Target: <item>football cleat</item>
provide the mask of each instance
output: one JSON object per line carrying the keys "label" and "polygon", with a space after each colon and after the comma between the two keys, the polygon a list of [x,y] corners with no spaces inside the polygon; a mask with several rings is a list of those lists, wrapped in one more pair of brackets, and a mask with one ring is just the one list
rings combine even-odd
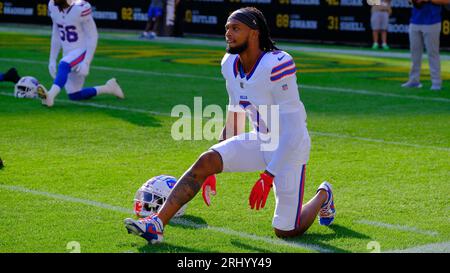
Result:
{"label": "football cleat", "polygon": [[435,84],[437,85],[432,85],[430,89],[430,90],[435,91],[440,91],[442,87],[440,86],[442,85],[439,85]]}
{"label": "football cleat", "polygon": [[120,99],[124,99],[124,94],[120,86],[115,78],[112,78],[106,82],[106,85],[110,91],[113,95]]}
{"label": "football cleat", "polygon": [[41,100],[45,100],[47,99],[47,95],[48,93],[45,87],[41,84],[39,84],[37,90],[39,98],[43,99]]}
{"label": "football cleat", "polygon": [[148,32],[144,32],[140,34],[139,39],[147,39],[148,35],[149,35]]}
{"label": "football cleat", "polygon": [[336,212],[334,202],[334,197],[332,192],[332,188],[330,183],[326,181],[324,181],[319,187],[317,191],[318,193],[321,189],[322,190],[326,191],[328,195],[327,199],[321,207],[318,218],[319,218],[319,224],[322,225],[328,226],[332,224],[335,218]]}
{"label": "football cleat", "polygon": [[16,68],[10,68],[3,76],[3,80],[5,81],[9,81],[15,83],[16,83],[20,80],[20,76],[19,76],[17,71]]}
{"label": "football cleat", "polygon": [[136,220],[127,217],[124,221],[125,226],[129,234],[133,234],[141,237],[145,239],[152,244],[161,243],[163,240],[163,233],[164,227],[162,222],[159,218],[157,214],[152,214],[150,216]]}
{"label": "football cleat", "polygon": [[157,38],[157,36],[155,32],[150,32],[148,36],[147,35],[147,39],[149,39],[149,40]]}
{"label": "football cleat", "polygon": [[421,88],[422,86],[423,85],[419,82],[413,82],[409,81],[401,85],[401,87],[408,88]]}
{"label": "football cleat", "polygon": [[143,32],[139,37],[139,39],[146,39],[151,40],[157,38],[157,34],[156,33],[152,31],[153,32]]}
{"label": "football cleat", "polygon": [[54,98],[51,96],[49,96],[49,93],[45,87],[41,84],[39,84],[37,88],[37,92],[40,99],[41,98],[42,105],[49,106],[47,107],[52,107],[54,104]]}

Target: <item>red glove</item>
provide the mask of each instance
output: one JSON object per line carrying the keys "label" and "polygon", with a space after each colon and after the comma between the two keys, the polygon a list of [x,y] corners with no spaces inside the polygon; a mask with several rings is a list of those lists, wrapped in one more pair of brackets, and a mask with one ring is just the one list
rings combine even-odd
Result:
{"label": "red glove", "polygon": [[251,209],[254,209],[256,204],[256,210],[259,210],[259,208],[264,208],[267,198],[273,183],[274,178],[271,176],[265,173],[261,173],[260,175],[260,179],[256,182],[251,191],[249,199],[249,203],[251,207]]}
{"label": "red glove", "polygon": [[205,180],[202,186],[202,196],[206,205],[209,206],[210,206],[210,194],[215,195],[216,195],[216,179],[215,175],[209,175]]}

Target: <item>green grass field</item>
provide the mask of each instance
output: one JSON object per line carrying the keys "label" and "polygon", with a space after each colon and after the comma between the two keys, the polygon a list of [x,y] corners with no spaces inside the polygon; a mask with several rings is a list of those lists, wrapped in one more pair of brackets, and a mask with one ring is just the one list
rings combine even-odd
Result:
{"label": "green grass field", "polygon": [[[296,239],[282,240],[276,238],[271,227],[275,196],[270,195],[265,209],[253,212],[248,206],[248,195],[259,173],[218,174],[218,195],[213,198],[211,207],[204,206],[200,193],[189,204],[186,215],[165,228],[165,243],[151,247],[141,238],[128,235],[122,223],[123,219],[131,216],[134,193],[143,182],[156,175],[167,174],[179,177],[203,151],[209,148],[216,141],[174,141],[171,137],[171,127],[176,118],[170,117],[171,109],[177,104],[193,105],[195,97],[202,97],[203,105],[217,104],[225,108],[228,99],[220,71],[220,60],[224,53],[224,47],[179,44],[175,42],[149,42],[130,39],[101,39],[85,86],[100,85],[113,76],[117,78],[128,96],[123,102],[107,96],[97,97],[88,102],[70,103],[63,90],[52,110],[41,106],[38,100],[14,99],[12,83],[0,83],[0,156],[6,165],[0,172],[0,252],[69,252],[68,242],[79,242],[82,252],[371,252],[367,245],[374,241],[379,244],[381,251],[405,250],[449,252],[450,230],[449,212],[450,174],[450,62],[448,58],[442,61],[443,90],[437,93],[429,91],[429,69],[424,60],[423,79],[424,88],[420,90],[404,90],[399,85],[407,79],[410,62],[406,58],[373,57],[354,54],[340,54],[290,51],[297,63],[301,97],[308,112],[308,125],[312,138],[312,147],[305,188],[305,202],[312,197],[318,185],[325,179],[334,185],[337,213],[335,224],[327,228],[314,223],[305,235]],[[0,72],[14,65],[22,75],[34,76],[47,87],[52,83],[47,68],[50,40],[48,35],[29,35],[0,31]]]}

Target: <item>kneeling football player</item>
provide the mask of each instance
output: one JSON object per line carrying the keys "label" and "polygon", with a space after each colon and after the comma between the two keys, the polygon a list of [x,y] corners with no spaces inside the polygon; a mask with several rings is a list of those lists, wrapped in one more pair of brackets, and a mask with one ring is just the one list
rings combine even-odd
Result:
{"label": "kneeling football player", "polygon": [[[92,12],[90,4],[82,0],[49,0],[48,9],[53,23],[49,67],[49,74],[54,78],[54,82],[49,91],[42,85],[39,85],[38,92],[43,104],[49,107],[53,106],[55,98],[64,86],[70,100],[85,100],[101,94],[110,94],[123,100],[124,96],[122,89],[114,78],[107,81],[106,84],[89,88],[83,88],[84,82],[86,77],[89,73],[90,66],[97,46],[98,34],[96,26],[92,16]],[[63,56],[59,63],[58,68],[56,66],[56,60],[61,48],[63,51]]]}
{"label": "kneeling football player", "polygon": [[[275,234],[279,237],[291,237],[303,234],[312,224],[318,216],[320,225],[331,225],[335,216],[334,200],[331,185],[324,181],[318,188],[314,197],[307,203],[303,205],[303,197],[306,173],[306,164],[309,158],[310,140],[306,124],[306,114],[304,106],[299,97],[296,74],[296,66],[292,57],[287,53],[276,48],[270,36],[267,24],[263,15],[257,8],[247,8],[238,9],[230,15],[225,26],[226,32],[227,52],[222,60],[222,73],[225,79],[230,104],[225,127],[222,133],[221,141],[202,154],[177,182],[166,201],[158,212],[143,219],[135,220],[128,218],[123,221],[129,232],[140,236],[152,243],[162,242],[164,228],[179,209],[193,198],[203,186],[203,198],[209,206],[209,192],[215,193],[215,174],[223,172],[251,172],[264,170],[252,188],[249,199],[249,208],[258,210],[264,208],[269,193],[274,186],[276,205],[272,224]],[[278,112],[277,126],[258,112],[262,106],[277,106]],[[268,135],[272,137],[278,136],[278,145],[272,149],[265,148],[265,140]],[[243,132],[246,114],[251,121],[254,131],[247,133]]]}

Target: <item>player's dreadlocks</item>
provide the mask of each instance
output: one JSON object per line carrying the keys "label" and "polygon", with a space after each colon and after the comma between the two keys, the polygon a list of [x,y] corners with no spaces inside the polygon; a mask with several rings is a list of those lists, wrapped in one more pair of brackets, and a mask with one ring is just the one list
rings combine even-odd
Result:
{"label": "player's dreadlocks", "polygon": [[64,9],[69,7],[69,2],[68,4],[67,0],[54,0],[55,7],[56,5],[61,12],[64,10]]}
{"label": "player's dreadlocks", "polygon": [[270,34],[269,28],[265,18],[261,11],[254,7],[244,7],[234,12],[230,15],[229,19],[233,18],[238,20],[242,22],[251,28],[259,30],[259,45],[260,49],[266,52],[273,51],[279,49],[275,46],[275,42],[271,39]]}
{"label": "player's dreadlocks", "polygon": [[257,19],[257,23],[259,27],[260,34],[259,37],[260,45],[260,49],[267,52],[270,51],[278,50],[279,49],[275,46],[275,42],[272,39],[270,35],[269,27],[268,26],[265,18],[261,11],[256,8],[252,7],[248,7],[249,11],[253,13]]}

